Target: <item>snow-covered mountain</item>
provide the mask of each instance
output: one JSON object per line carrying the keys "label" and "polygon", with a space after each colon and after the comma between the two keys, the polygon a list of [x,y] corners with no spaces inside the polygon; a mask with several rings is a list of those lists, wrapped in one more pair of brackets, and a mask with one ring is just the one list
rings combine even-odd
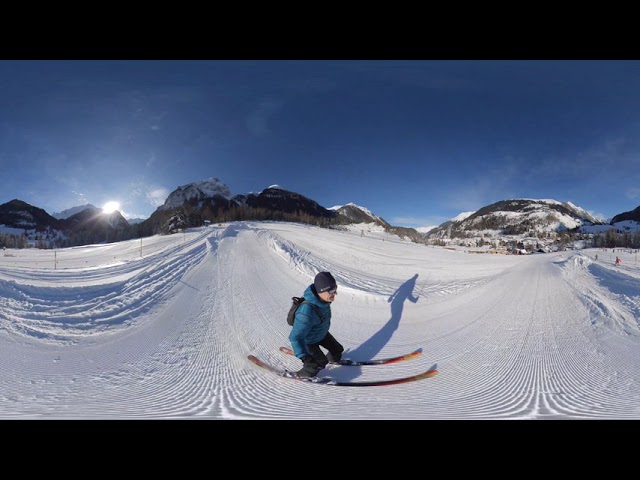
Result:
{"label": "snow-covered mountain", "polygon": [[116,230],[125,228],[128,224],[125,218],[117,210],[107,214],[100,208],[91,206],[90,208],[85,208],[65,219],[65,225],[76,230],[80,229],[93,231],[109,229],[109,227]]}
{"label": "snow-covered mountain", "polygon": [[615,223],[608,224],[595,218],[586,211],[570,202],[561,202],[551,199],[512,199],[500,201],[474,212],[463,212],[439,226],[418,229],[393,226],[367,208],[352,203],[326,208],[304,195],[287,190],[275,183],[261,191],[234,195],[228,186],[215,176],[204,180],[183,185],[174,190],[149,218],[140,222],[124,220],[120,213],[108,216],[91,204],[74,207],[50,216],[45,211],[16,200],[0,205],[0,224],[12,229],[29,228],[33,230],[64,231],[74,242],[85,241],[83,236],[88,231],[92,242],[108,241],[112,238],[128,238],[170,232],[210,222],[231,221],[241,219],[287,221],[309,223],[331,227],[364,224],[375,224],[384,228],[385,232],[419,243],[441,243],[478,244],[489,242],[500,243],[519,241],[528,237],[532,239],[553,239],[565,232],[588,234],[598,234],[612,230],[617,234],[640,230],[640,208],[614,217],[624,221],[624,225]]}
{"label": "snow-covered mountain", "polygon": [[11,234],[24,236],[25,243],[42,248],[52,247],[54,243],[58,246],[73,246],[91,243],[108,242],[123,238],[122,232],[128,228],[128,223],[117,210],[107,215],[102,210],[90,204],[72,208],[58,214],[62,218],[57,218],[38,208],[19,200],[15,199],[0,206],[0,226],[3,226],[2,231]]}
{"label": "snow-covered mountain", "polygon": [[55,212],[50,215],[53,217],[59,219],[66,219],[72,216],[85,210],[90,209],[93,211],[99,209],[90,203],[85,205],[72,207],[61,212]]}
{"label": "snow-covered mountain", "polygon": [[[578,213],[581,217],[585,219],[590,223],[594,225],[597,225],[605,223],[602,219],[598,219],[593,216],[585,210],[575,205],[572,202],[568,201],[564,204],[571,208]],[[551,200],[546,200],[549,201]]]}
{"label": "snow-covered mountain", "polygon": [[216,177],[211,177],[205,180],[191,183],[179,187],[169,195],[162,206],[158,207],[158,210],[167,210],[179,207],[186,203],[194,203],[219,196],[227,200],[231,199],[232,195],[229,187]]}
{"label": "snow-covered mountain", "polygon": [[341,206],[335,206],[328,209],[343,215],[354,222],[352,223],[374,223],[386,227],[391,226],[383,218],[376,215],[366,208],[352,203],[348,203]]}
{"label": "snow-covered mountain", "polygon": [[476,242],[480,239],[488,240],[503,237],[520,237],[555,238],[558,234],[568,231],[578,231],[604,223],[596,219],[583,209],[569,202],[562,202],[551,199],[510,199],[497,202],[482,208],[475,212],[466,212],[430,231],[426,236],[431,240],[457,239],[464,242]]}
{"label": "snow-covered mountain", "polygon": [[462,212],[455,217],[450,220],[450,221],[457,222],[462,221],[469,217],[470,216],[475,213],[475,211],[471,211],[469,212]]}
{"label": "snow-covered mountain", "polygon": [[[351,203],[335,206],[327,209],[301,194],[289,191],[276,183],[259,192],[233,195],[228,186],[215,177],[182,186],[170,194],[165,203],[156,213],[172,211],[180,207],[188,208],[162,220],[162,224],[182,228],[190,223],[185,214],[206,219],[214,212],[237,207],[273,213],[273,218],[284,219],[281,215],[295,215],[287,219],[298,222],[303,214],[307,218],[329,218],[331,222],[359,224],[374,223],[384,227],[387,232],[421,243],[430,243],[443,241],[475,244],[493,239],[499,242],[519,241],[524,238],[554,238],[563,232],[598,233],[600,227],[605,230],[613,227],[595,218],[585,210],[569,202],[562,202],[552,199],[512,199],[500,201],[474,212],[463,212],[441,225],[428,228],[418,229],[391,226],[385,220],[364,207]],[[160,220],[156,217],[153,222],[160,225]],[[330,214],[337,216],[332,219]]]}

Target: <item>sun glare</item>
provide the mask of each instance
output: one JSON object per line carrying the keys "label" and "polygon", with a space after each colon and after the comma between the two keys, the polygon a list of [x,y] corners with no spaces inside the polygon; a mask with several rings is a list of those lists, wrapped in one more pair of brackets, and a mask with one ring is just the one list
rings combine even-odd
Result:
{"label": "sun glare", "polygon": [[109,201],[104,204],[102,208],[103,213],[109,214],[117,210],[119,210],[120,206],[119,202],[115,201]]}

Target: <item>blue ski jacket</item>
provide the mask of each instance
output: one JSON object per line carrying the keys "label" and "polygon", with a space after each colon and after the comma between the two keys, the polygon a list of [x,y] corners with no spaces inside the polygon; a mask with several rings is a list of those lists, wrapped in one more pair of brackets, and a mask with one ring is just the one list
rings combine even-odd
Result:
{"label": "blue ski jacket", "polygon": [[318,308],[322,315],[320,319],[313,307],[305,303],[301,304],[298,308],[295,315],[294,324],[289,335],[289,339],[296,357],[301,359],[306,355],[312,355],[306,345],[318,343],[323,340],[329,331],[331,322],[331,304],[323,301],[317,296],[312,283],[305,290],[303,296],[307,302],[312,303]]}

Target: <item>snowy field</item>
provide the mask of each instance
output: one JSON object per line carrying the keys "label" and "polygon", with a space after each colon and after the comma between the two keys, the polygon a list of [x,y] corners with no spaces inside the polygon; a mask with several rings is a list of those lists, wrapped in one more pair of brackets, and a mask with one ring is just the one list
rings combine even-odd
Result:
{"label": "snowy field", "polygon": [[[410,243],[376,230],[354,227],[344,232],[290,223],[236,222],[165,236],[57,250],[0,250],[0,419],[640,419],[640,263],[634,251],[592,249],[520,256],[471,253]],[[332,333],[347,349],[345,356],[358,360],[388,357],[421,349],[422,355],[413,360],[384,366],[330,366],[320,374],[346,382],[403,377],[438,365],[438,376],[402,385],[356,388],[316,385],[280,378],[253,365],[246,358],[250,353],[279,366],[297,370],[301,362],[278,351],[287,341],[289,329],[285,319],[292,295],[300,295],[320,270],[332,271],[338,282],[338,296],[333,305]]]}

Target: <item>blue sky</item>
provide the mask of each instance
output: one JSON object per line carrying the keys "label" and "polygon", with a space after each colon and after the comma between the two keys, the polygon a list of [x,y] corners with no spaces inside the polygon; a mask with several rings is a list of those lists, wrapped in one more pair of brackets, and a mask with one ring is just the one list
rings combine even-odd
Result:
{"label": "blue sky", "polygon": [[52,213],[88,203],[101,207],[108,201],[118,201],[124,217],[147,217],[179,186],[217,176],[234,194],[258,191],[275,184],[309,197],[327,208],[352,202],[370,210],[393,225],[417,227],[437,225],[458,215],[507,198],[530,198],[569,201],[604,220],[640,206],[640,61],[543,60],[362,60],[98,60],[2,60],[0,68],[0,204],[17,198]]}

